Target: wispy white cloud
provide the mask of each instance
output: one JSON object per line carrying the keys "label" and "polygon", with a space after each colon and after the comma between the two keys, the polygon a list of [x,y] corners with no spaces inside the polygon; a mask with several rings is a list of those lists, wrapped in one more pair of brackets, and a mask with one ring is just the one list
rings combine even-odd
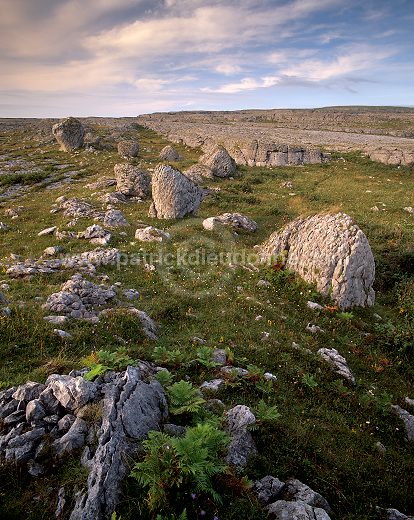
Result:
{"label": "wispy white cloud", "polygon": [[281,69],[281,75],[288,77],[297,77],[311,81],[322,81],[327,80],[341,76],[345,76],[356,72],[363,71],[368,72],[377,66],[386,59],[396,53],[396,48],[383,48],[363,46],[365,47],[354,47],[330,59],[309,59]]}
{"label": "wispy white cloud", "polygon": [[199,89],[203,92],[212,93],[233,94],[248,90],[254,90],[262,88],[266,88],[271,87],[276,85],[280,82],[280,78],[276,76],[266,76],[259,79],[251,78],[242,78],[239,82],[231,83],[226,84],[216,88],[212,88],[206,87]]}

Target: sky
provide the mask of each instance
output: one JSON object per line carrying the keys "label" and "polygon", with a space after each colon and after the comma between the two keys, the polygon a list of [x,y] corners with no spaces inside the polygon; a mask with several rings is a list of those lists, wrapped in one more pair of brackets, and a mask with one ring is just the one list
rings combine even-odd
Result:
{"label": "sky", "polygon": [[414,105],[414,0],[151,0],[0,0],[0,117],[128,116],[161,111],[200,110],[231,110],[251,108],[301,108],[340,105]]}

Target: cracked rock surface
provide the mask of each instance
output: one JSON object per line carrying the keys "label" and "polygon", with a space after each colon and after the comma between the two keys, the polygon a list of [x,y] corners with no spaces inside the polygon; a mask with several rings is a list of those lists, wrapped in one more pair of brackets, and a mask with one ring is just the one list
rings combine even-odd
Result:
{"label": "cracked rock surface", "polygon": [[258,453],[252,436],[247,426],[253,425],[256,421],[256,419],[250,408],[244,405],[237,405],[225,414],[225,428],[231,438],[226,458],[226,462],[235,466],[244,467],[247,463],[249,456]]}
{"label": "cracked rock surface", "polygon": [[135,367],[128,367],[124,374],[117,375],[111,383],[107,385],[104,391],[102,425],[98,432],[98,444],[94,452],[88,447],[83,458],[85,463],[90,469],[87,486],[87,491],[77,497],[76,504],[70,516],[70,520],[97,520],[110,517],[118,504],[120,491],[120,484],[129,470],[125,459],[129,456],[133,456],[138,446],[138,441],[145,439],[149,431],[159,429],[162,419],[167,417],[167,404],[162,386],[156,381],[146,383],[142,380],[140,370]]}
{"label": "cracked rock surface", "polygon": [[336,214],[319,214],[305,218],[301,217],[293,221],[280,231],[273,233],[266,242],[259,247],[258,252],[262,262],[280,259],[284,263],[284,267],[297,273],[308,283],[315,283],[319,292],[326,296],[330,295],[342,310],[356,306],[373,306],[375,298],[373,284],[375,276],[375,267],[374,258],[369,244],[365,235],[349,216],[343,213]]}
{"label": "cracked rock surface", "polygon": [[341,377],[348,380],[353,384],[355,384],[355,378],[348,366],[346,359],[342,356],[339,353],[336,349],[320,348],[317,353],[327,362],[332,366],[337,374]]}
{"label": "cracked rock surface", "polygon": [[207,230],[213,230],[222,225],[228,226],[237,231],[242,229],[248,232],[255,232],[258,228],[257,223],[248,217],[239,213],[226,213],[213,217],[209,217],[203,221],[203,227]]}
{"label": "cracked rock surface", "polygon": [[81,122],[75,118],[69,117],[52,126],[52,133],[59,144],[62,151],[71,151],[82,147],[84,139],[84,128]]}
{"label": "cracked rock surface", "polygon": [[223,178],[228,177],[234,177],[237,173],[237,168],[235,160],[231,157],[226,149],[222,146],[213,146],[210,150],[205,153],[199,160],[200,163],[208,167],[212,172],[214,176]]}
{"label": "cracked rock surface", "polygon": [[199,207],[204,195],[204,191],[179,171],[167,165],[159,165],[155,170],[152,179],[152,192],[153,202],[150,211],[150,216],[162,219],[171,219],[182,218],[189,214],[194,214]]}
{"label": "cracked rock surface", "polygon": [[146,198],[150,195],[151,189],[151,177],[147,171],[130,164],[115,164],[114,169],[116,179],[118,192],[126,196],[131,197],[135,196],[137,197]]}
{"label": "cracked rock surface", "polygon": [[[0,416],[4,422],[0,438],[0,459],[26,467],[32,477],[43,475],[48,470],[43,465],[43,457],[48,451],[49,444],[58,461],[82,449],[81,462],[89,471],[86,488],[75,496],[75,505],[71,513],[63,503],[61,509],[72,520],[104,520],[111,517],[118,504],[122,480],[128,473],[128,457],[134,455],[150,430],[158,430],[168,415],[167,403],[163,389],[159,382],[153,379],[154,367],[141,362],[136,366],[130,366],[123,372],[108,372],[93,382],[87,381],[81,376],[88,370],[76,371],[68,375],[51,374],[44,385],[32,382],[0,392]],[[103,412],[92,425],[84,418],[89,406],[99,406]],[[12,415],[14,420],[7,421]]]}
{"label": "cracked rock surface", "polygon": [[78,319],[89,319],[98,316],[97,307],[102,307],[115,298],[116,292],[112,289],[101,285],[99,286],[85,279],[79,273],[70,278],[62,287],[60,291],[49,296],[43,308],[56,314]]}

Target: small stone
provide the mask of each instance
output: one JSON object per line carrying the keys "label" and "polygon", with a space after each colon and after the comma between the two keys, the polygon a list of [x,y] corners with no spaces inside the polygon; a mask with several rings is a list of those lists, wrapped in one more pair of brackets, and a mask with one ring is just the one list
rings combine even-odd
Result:
{"label": "small stone", "polygon": [[227,226],[231,227],[234,231],[244,230],[248,232],[255,232],[258,228],[257,223],[248,217],[239,213],[225,213],[215,217],[208,218],[203,221],[203,225],[204,229],[209,230],[214,230],[223,226]]}
{"label": "small stone", "polygon": [[271,285],[271,283],[269,281],[261,279],[261,280],[258,281],[256,285],[258,287],[270,287]]}
{"label": "small stone", "polygon": [[30,460],[27,465],[29,475],[36,478],[41,476],[45,474],[46,471],[45,467],[38,463],[32,460]]}
{"label": "small stone", "polygon": [[43,252],[43,256],[54,256],[64,251],[63,247],[61,246],[49,246],[51,247],[47,247]]}
{"label": "small stone", "polygon": [[44,229],[38,233],[39,238],[41,236],[49,235],[53,234],[56,231],[57,227],[55,226],[54,226]]}
{"label": "small stone", "polygon": [[113,209],[106,211],[103,221],[104,225],[108,226],[109,227],[116,227],[127,226],[129,225],[123,214],[120,210]]}
{"label": "small stone", "polygon": [[379,453],[384,454],[386,453],[386,447],[379,441],[375,443],[375,447]]}
{"label": "small stone", "polygon": [[13,394],[13,398],[19,401],[24,401],[28,402],[33,400],[39,398],[40,394],[46,387],[45,385],[38,383],[29,381],[26,384],[19,386]]}
{"label": "small stone", "polygon": [[134,289],[128,289],[123,292],[124,297],[128,299],[129,300],[139,300],[140,298],[140,293],[138,290]]}
{"label": "small stone", "polygon": [[312,334],[323,333],[325,332],[322,328],[317,325],[310,323],[308,323],[307,327],[306,325],[306,330],[312,333]]}
{"label": "small stone", "polygon": [[67,433],[53,443],[53,448],[57,456],[60,457],[75,450],[83,447],[85,443],[86,436],[88,432],[88,428],[86,422],[80,418],[76,418],[74,422],[70,428]]}
{"label": "small stone", "polygon": [[256,422],[256,419],[250,408],[244,405],[237,405],[226,413],[225,418],[225,428],[231,437],[231,441],[228,447],[226,462],[233,465],[242,467],[246,465],[249,457],[257,452],[255,444],[248,427]]}
{"label": "small stone", "polygon": [[240,367],[228,366],[224,366],[220,368],[220,372],[225,375],[231,377],[237,377],[242,378],[240,377],[245,377],[249,374],[248,370],[244,369]]}
{"label": "small stone", "polygon": [[392,412],[396,415],[403,421],[407,438],[409,442],[414,442],[414,416],[404,409],[397,405],[393,405],[391,408]]}
{"label": "small stone", "polygon": [[204,393],[216,393],[220,391],[224,386],[225,384],[223,379],[215,379],[213,380],[204,382],[200,387],[200,390]]}
{"label": "small stone", "polygon": [[56,399],[61,403],[63,407],[70,411],[72,411],[86,404],[95,398],[97,391],[95,383],[86,380],[81,377],[74,377],[62,375],[55,375],[50,384],[50,386]]}
{"label": "small stone", "polygon": [[348,366],[345,358],[339,354],[339,353],[336,349],[332,349],[322,348],[317,351],[318,355],[319,355],[327,362],[334,367],[336,373],[343,378],[347,379],[349,381],[353,384],[355,384],[355,378]]}
{"label": "small stone", "polygon": [[149,242],[162,242],[171,239],[171,235],[167,232],[156,228],[152,226],[147,226],[147,227],[136,229],[135,237],[137,240]]}
{"label": "small stone", "polygon": [[218,365],[225,365],[227,361],[227,354],[225,349],[215,349],[212,354],[212,361]]}
{"label": "small stone", "polygon": [[316,302],[308,301],[307,303],[307,307],[313,310],[322,310],[325,308]]}
{"label": "small stone", "polygon": [[46,411],[40,399],[34,399],[27,404],[26,409],[26,420],[28,423],[35,424],[39,423],[46,415]]}
{"label": "small stone", "polygon": [[44,320],[54,325],[61,325],[67,322],[68,321],[68,317],[66,316],[56,316],[50,315],[52,316],[46,316],[45,315]]}
{"label": "small stone", "polygon": [[266,505],[271,503],[277,500],[279,496],[285,485],[284,482],[280,481],[279,479],[269,475],[259,480],[255,481],[252,486],[252,491],[262,503]]}
{"label": "small stone", "polygon": [[53,331],[56,335],[65,340],[69,340],[73,339],[73,336],[69,333],[63,330],[59,329],[54,329]]}

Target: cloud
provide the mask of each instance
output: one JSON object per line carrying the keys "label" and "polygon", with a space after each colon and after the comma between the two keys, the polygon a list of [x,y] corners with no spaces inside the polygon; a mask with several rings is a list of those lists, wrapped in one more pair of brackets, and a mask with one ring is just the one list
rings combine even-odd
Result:
{"label": "cloud", "polygon": [[199,89],[203,92],[210,93],[214,93],[233,94],[248,90],[255,90],[261,88],[266,88],[271,87],[276,85],[280,82],[280,78],[275,76],[266,76],[259,80],[252,78],[242,78],[239,82],[233,83],[229,83],[217,88],[210,88],[206,87]]}
{"label": "cloud", "polygon": [[233,75],[242,71],[242,67],[238,65],[231,63],[221,63],[215,67],[215,70],[219,73],[225,75]]}
{"label": "cloud", "polygon": [[[73,107],[87,99],[86,107],[112,100],[112,106],[134,110],[144,105],[160,107],[203,106],[216,100],[218,106],[240,99],[253,99],[257,90],[257,106],[274,87],[289,93],[299,86],[341,88],[374,79],[375,72],[385,65],[398,49],[386,46],[381,38],[393,36],[392,41],[396,46],[402,33],[401,28],[409,17],[405,12],[402,22],[385,16],[386,0],[379,0],[375,10],[361,9],[357,0],[349,0],[345,6],[342,0],[195,0],[12,0],[0,0],[3,7],[0,22],[0,65],[1,71],[0,88],[4,96],[15,93],[44,96],[52,102],[72,98]],[[394,61],[396,83],[413,62],[407,52],[406,65],[400,57]],[[406,31],[411,30],[411,22],[407,22]]]}
{"label": "cloud", "polygon": [[361,71],[367,72],[379,65],[382,61],[396,53],[395,48],[361,47],[355,47],[332,59],[326,59],[322,60],[314,59],[306,60],[284,68],[279,72],[284,76],[289,77],[296,77],[311,81],[319,82]]}

